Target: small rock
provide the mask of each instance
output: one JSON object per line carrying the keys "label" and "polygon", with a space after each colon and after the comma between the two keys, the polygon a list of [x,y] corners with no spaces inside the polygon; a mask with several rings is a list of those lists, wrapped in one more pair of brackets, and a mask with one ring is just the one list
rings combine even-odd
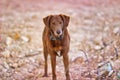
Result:
{"label": "small rock", "polygon": [[110,77],[113,73],[115,71],[111,70],[108,75]]}
{"label": "small rock", "polygon": [[12,38],[11,37],[7,37],[6,40],[6,45],[9,46],[12,44]]}
{"label": "small rock", "polygon": [[25,36],[21,36],[21,38],[24,42],[28,42],[29,40],[29,38]]}
{"label": "small rock", "polygon": [[12,68],[17,68],[18,66],[18,64],[16,63],[14,63],[10,65]]}
{"label": "small rock", "polygon": [[7,62],[4,62],[4,66],[7,70],[8,69],[10,68]]}
{"label": "small rock", "polygon": [[97,45],[93,48],[95,48],[95,50],[100,50],[101,48],[101,46]]}
{"label": "small rock", "polygon": [[118,72],[117,75],[117,79],[120,80],[120,72]]}
{"label": "small rock", "polygon": [[104,12],[98,12],[97,15],[98,17],[102,17],[104,14]]}
{"label": "small rock", "polygon": [[120,29],[119,27],[115,27],[117,28],[114,28],[113,33],[118,33]]}
{"label": "small rock", "polygon": [[35,59],[31,57],[32,58],[29,58],[30,63],[31,62],[35,62]]}

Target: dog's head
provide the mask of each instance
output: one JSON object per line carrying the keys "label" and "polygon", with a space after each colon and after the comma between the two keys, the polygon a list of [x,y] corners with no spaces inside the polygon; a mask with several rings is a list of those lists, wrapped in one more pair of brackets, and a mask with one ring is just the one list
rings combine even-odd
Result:
{"label": "dog's head", "polygon": [[44,18],[43,19],[44,24],[49,28],[54,36],[58,38],[62,36],[64,33],[64,29],[66,29],[68,25],[70,18],[70,17],[65,15],[59,14],[61,15],[50,15]]}

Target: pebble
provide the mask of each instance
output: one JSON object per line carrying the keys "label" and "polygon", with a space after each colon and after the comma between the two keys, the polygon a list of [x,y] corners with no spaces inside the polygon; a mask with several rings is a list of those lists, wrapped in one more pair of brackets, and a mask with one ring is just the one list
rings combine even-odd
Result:
{"label": "pebble", "polygon": [[6,40],[6,45],[9,46],[12,44],[12,38],[11,37],[7,37]]}
{"label": "pebble", "polygon": [[29,40],[29,38],[25,36],[21,36],[21,38],[24,42],[28,42]]}

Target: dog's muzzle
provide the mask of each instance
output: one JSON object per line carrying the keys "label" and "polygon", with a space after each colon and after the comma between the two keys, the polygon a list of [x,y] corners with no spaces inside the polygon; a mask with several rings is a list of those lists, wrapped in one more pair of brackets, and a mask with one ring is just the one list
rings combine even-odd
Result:
{"label": "dog's muzzle", "polygon": [[58,36],[54,36],[52,33],[52,31],[50,35],[50,40],[62,40],[64,36],[63,34],[62,34]]}

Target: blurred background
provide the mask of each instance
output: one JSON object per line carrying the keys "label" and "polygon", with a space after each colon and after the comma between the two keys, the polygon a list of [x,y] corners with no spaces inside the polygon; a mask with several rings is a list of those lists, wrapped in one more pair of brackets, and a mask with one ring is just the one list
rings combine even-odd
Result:
{"label": "blurred background", "polygon": [[[51,80],[51,69],[50,58],[49,61],[49,77],[45,78],[42,77],[44,70],[44,66],[42,38],[42,33],[44,26],[43,22],[43,18],[51,14],[64,14],[70,16],[70,22],[68,28],[70,35],[71,39],[69,55],[70,57],[70,70],[71,80],[120,80],[120,65],[119,67],[120,61],[120,6],[120,0],[1,0],[0,3],[0,80]],[[56,65],[57,70],[57,74],[58,80],[65,80],[64,69],[62,57],[57,57],[57,67]]]}

